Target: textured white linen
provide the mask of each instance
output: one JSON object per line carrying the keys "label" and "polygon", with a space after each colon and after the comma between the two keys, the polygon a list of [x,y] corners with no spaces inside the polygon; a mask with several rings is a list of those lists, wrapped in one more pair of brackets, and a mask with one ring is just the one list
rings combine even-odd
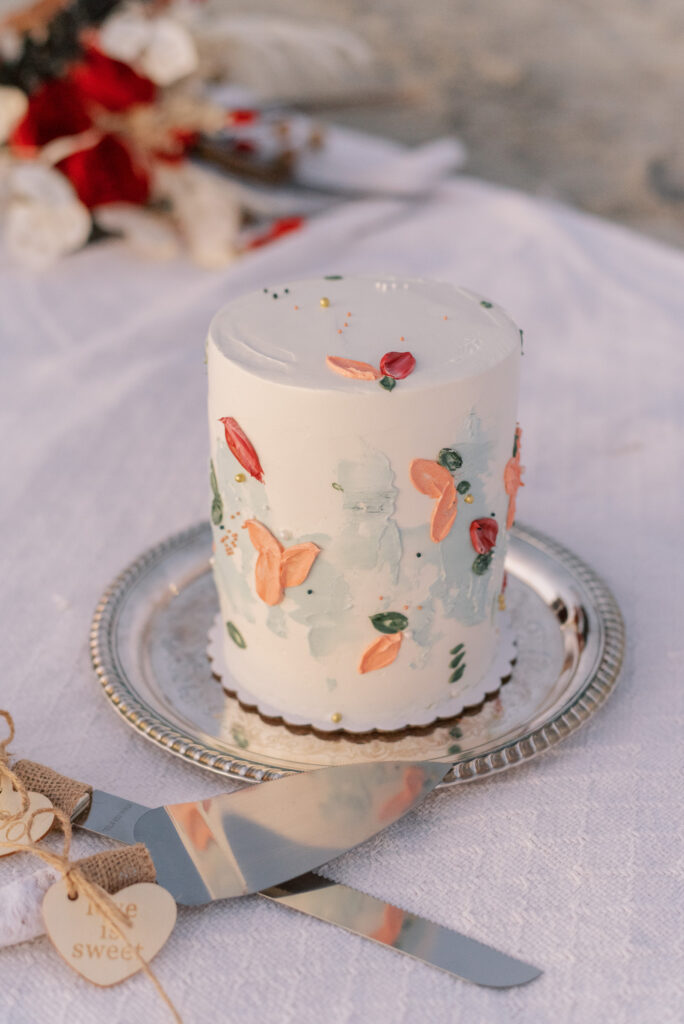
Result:
{"label": "textured white linen", "polygon": [[[144,265],[116,244],[90,248],[37,278],[0,265],[0,320],[2,333],[0,542],[2,546],[0,704],[13,710],[19,729],[14,751],[148,804],[197,798],[229,788],[224,781],[162,753],[131,731],[107,706],[90,666],[87,640],[92,608],[109,579],[147,546],[208,514],[203,336],[214,309],[240,291],[274,280],[312,273],[388,270],[445,277],[478,290],[504,304],[526,331],[521,406],[526,487],[519,496],[520,519],[557,536],[605,576],[623,606],[630,640],[625,676],[614,697],[589,726],[543,757],[501,776],[437,794],[385,833],[330,866],[331,875],[538,964],[546,974],[528,987],[500,993],[470,986],[351,935],[254,898],[179,912],[179,923],[154,966],[188,1024],[210,1021],[253,1024],[348,1024],[384,1022],[573,1024],[580,1021],[679,1023],[684,1017],[682,938],[682,597],[681,508],[684,501],[684,255],[570,210],[461,178],[416,205],[394,200],[351,203],[221,274],[179,263]],[[146,978],[138,976],[115,990],[97,990],[69,971],[43,938],[0,953],[0,1020],[5,1024],[165,1021],[169,1017]],[[39,866],[29,857],[0,859],[0,886]],[[73,845],[79,855],[102,847],[101,841],[80,834]]]}

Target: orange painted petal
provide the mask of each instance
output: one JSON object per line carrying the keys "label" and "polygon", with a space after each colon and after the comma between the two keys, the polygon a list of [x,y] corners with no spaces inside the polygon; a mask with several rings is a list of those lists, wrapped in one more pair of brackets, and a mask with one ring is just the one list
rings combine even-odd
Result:
{"label": "orange painted petal", "polygon": [[280,564],[280,580],[282,588],[298,586],[305,581],[316,558],[320,552],[320,548],[312,542],[306,542],[286,549],[282,554]]}
{"label": "orange painted petal", "polygon": [[247,520],[244,525],[247,528],[250,540],[257,551],[262,552],[271,551],[279,554],[283,551],[283,547],[280,543],[266,527],[257,520]]}
{"label": "orange painted petal", "polygon": [[507,513],[506,528],[510,529],[514,523],[516,511],[516,498],[515,493],[510,495]]}
{"label": "orange painted petal", "polygon": [[363,674],[383,668],[391,664],[397,658],[404,634],[399,632],[393,634],[383,635],[368,646],[362,656],[358,668],[359,673]]}
{"label": "orange painted petal", "polygon": [[335,372],[343,376],[355,379],[366,380],[376,380],[380,379],[381,375],[380,371],[368,363],[348,359],[343,357],[331,356],[326,356],[326,363],[329,368]]}
{"label": "orange painted petal", "polygon": [[255,579],[257,595],[268,605],[272,606],[280,603],[284,595],[280,580],[280,552],[272,550],[261,551],[257,559],[255,571]]}
{"label": "orange painted petal", "polygon": [[457,512],[457,494],[453,481],[450,476],[449,484],[445,489],[434,507],[431,519],[431,527],[430,536],[433,541],[440,542],[448,535],[456,518]]}
{"label": "orange painted petal", "polygon": [[445,467],[433,460],[419,459],[413,459],[409,468],[410,479],[416,489],[421,493],[433,498],[440,498],[445,489],[450,485],[453,487],[453,480],[450,473]]}

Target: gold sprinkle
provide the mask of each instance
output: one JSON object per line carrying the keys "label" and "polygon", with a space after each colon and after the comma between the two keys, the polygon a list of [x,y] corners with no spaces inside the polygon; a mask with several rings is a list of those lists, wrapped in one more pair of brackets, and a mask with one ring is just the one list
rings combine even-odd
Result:
{"label": "gold sprinkle", "polygon": [[405,337],[403,336],[401,336],[399,340],[403,342],[404,340],[405,342]]}
{"label": "gold sprinkle", "polygon": [[331,722],[335,723],[339,723],[340,722],[342,718],[342,714],[339,712],[335,712],[331,714],[330,718]]}
{"label": "gold sprinkle", "polygon": [[323,297],[319,300],[320,302],[320,306],[324,308],[326,308],[330,306],[330,299],[327,297]]}
{"label": "gold sprinkle", "polygon": [[449,318],[446,315],[442,318],[446,321]]}
{"label": "gold sprinkle", "polygon": [[299,310],[299,306],[297,305],[295,305],[294,308],[294,310]]}
{"label": "gold sprinkle", "polygon": [[340,334],[342,334],[342,329],[338,329],[337,333]]}
{"label": "gold sprinkle", "polygon": [[349,326],[348,322],[345,322],[344,325],[344,327],[348,327]]}
{"label": "gold sprinkle", "polygon": [[422,610],[423,606],[422,605],[418,605],[417,608],[418,610]]}
{"label": "gold sprinkle", "polygon": [[464,499],[465,503],[472,504],[474,500],[472,494],[467,494]]}
{"label": "gold sprinkle", "polygon": [[502,592],[498,596],[498,604],[499,610],[504,611],[506,610],[506,603],[505,596]]}
{"label": "gold sprinkle", "polygon": [[348,318],[349,317],[353,314],[350,312],[349,312],[346,314]]}
{"label": "gold sprinkle", "polygon": [[246,478],[244,473],[237,473],[234,478],[236,482],[240,483],[244,482]]}
{"label": "gold sprinkle", "polygon": [[403,608],[403,610],[408,610],[409,608],[409,606],[408,605],[404,605]]}

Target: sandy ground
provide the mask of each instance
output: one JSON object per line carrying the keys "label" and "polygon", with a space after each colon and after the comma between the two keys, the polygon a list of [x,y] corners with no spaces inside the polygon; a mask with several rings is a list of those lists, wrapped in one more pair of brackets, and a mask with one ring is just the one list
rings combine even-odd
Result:
{"label": "sandy ground", "polygon": [[352,27],[372,42],[395,77],[421,96],[410,104],[341,111],[339,118],[414,142],[448,130],[458,133],[470,148],[469,172],[535,193],[557,197],[675,243],[684,245],[684,4],[679,0],[605,0],[601,5],[583,0],[450,0],[298,0],[260,0],[251,10],[325,19]]}

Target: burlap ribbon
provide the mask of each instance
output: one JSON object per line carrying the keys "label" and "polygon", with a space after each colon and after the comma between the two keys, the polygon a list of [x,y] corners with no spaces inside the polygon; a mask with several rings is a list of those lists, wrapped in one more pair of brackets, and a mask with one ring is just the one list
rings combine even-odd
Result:
{"label": "burlap ribbon", "polygon": [[53,807],[34,811],[25,822],[25,831],[28,836],[34,821],[40,814],[51,813],[64,834],[64,845],[62,854],[43,848],[32,842],[20,843],[0,842],[0,847],[15,852],[30,852],[62,873],[67,883],[70,899],[81,895],[92,904],[131,951],[171,1012],[177,1024],[182,1024],[180,1016],[158,979],[126,934],[132,922],[113,900],[112,895],[130,885],[140,882],[156,882],[156,874],[153,862],[143,843],[104,851],[77,861],[71,861],[69,857],[72,835],[70,816],[79,801],[91,788],[32,761],[20,761],[10,770],[8,748],[15,735],[14,723],[9,712],[0,709],[0,715],[8,725],[8,737],[0,743],[0,786],[9,783],[20,793],[22,810],[13,814],[0,811],[0,826],[21,817],[29,808],[28,790],[41,792],[51,800]]}
{"label": "burlap ribbon", "polygon": [[21,759],[13,765],[13,772],[27,790],[38,792],[49,798],[53,805],[59,809],[70,818],[78,804],[84,797],[92,792],[92,787],[61,774],[48,767],[30,760]]}

